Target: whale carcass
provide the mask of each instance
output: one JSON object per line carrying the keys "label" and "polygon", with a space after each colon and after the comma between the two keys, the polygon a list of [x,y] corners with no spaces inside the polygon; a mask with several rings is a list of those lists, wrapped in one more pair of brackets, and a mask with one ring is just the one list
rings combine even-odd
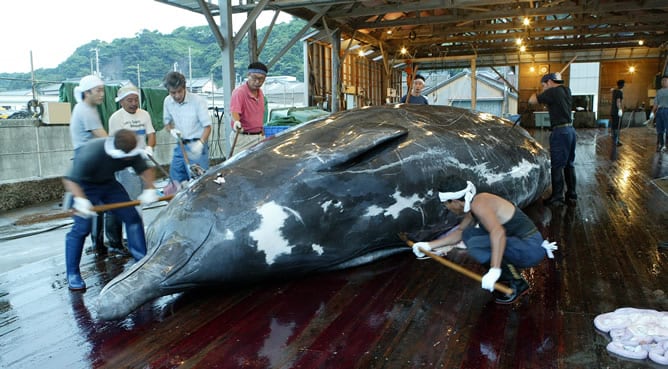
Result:
{"label": "whale carcass", "polygon": [[457,175],[474,182],[480,191],[497,193],[524,207],[537,199],[549,186],[549,160],[547,152],[523,129],[495,116],[452,107],[415,105],[389,105],[344,111],[303,124],[273,137],[211,169],[174,197],[147,229],[148,255],[108,283],[98,297],[98,314],[103,319],[122,318],[150,299],[204,285],[232,286],[276,278],[284,278],[359,265],[408,249],[397,237],[398,232],[414,232],[444,221],[446,209],[440,204],[433,190],[448,176]]}

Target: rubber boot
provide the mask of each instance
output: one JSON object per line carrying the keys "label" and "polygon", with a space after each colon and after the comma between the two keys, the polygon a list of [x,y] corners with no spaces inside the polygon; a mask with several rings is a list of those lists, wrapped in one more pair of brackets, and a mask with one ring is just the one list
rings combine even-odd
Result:
{"label": "rubber boot", "polygon": [[564,168],[551,168],[551,176],[552,192],[551,196],[543,201],[543,204],[546,206],[557,204],[564,204],[564,194],[563,196],[564,188],[564,180],[563,176]]}
{"label": "rubber boot", "polygon": [[98,213],[90,219],[92,224],[91,231],[91,240],[93,244],[93,248],[99,253],[106,254],[107,250],[104,244],[104,219],[102,213]]}
{"label": "rubber boot", "polygon": [[109,211],[104,213],[104,222],[105,234],[108,241],[108,252],[117,254],[128,255],[128,254],[124,249],[122,234],[122,223],[119,218]]}
{"label": "rubber boot", "polygon": [[66,238],[66,248],[65,252],[66,262],[66,272],[69,289],[75,291],[86,289],[86,285],[81,276],[80,271],[80,263],[83,249],[83,245],[78,243],[76,240],[71,240]]}
{"label": "rubber boot", "polygon": [[140,260],[142,258],[146,255],[146,243],[144,230],[143,225],[141,221],[133,224],[126,224],[126,228],[128,243],[128,247],[131,254],[136,261]]}
{"label": "rubber boot", "polygon": [[568,166],[564,168],[564,177],[566,185],[566,192],[565,196],[569,203],[575,203],[577,199],[576,186],[576,178],[575,169]]}
{"label": "rubber boot", "polygon": [[502,272],[499,280],[507,283],[513,291],[511,294],[506,294],[496,291],[494,293],[496,302],[500,304],[510,304],[515,302],[523,295],[527,293],[529,289],[529,284],[522,276],[519,270],[515,268],[512,264],[507,263],[503,263],[501,267]]}
{"label": "rubber boot", "polygon": [[661,134],[657,134],[657,147],[656,152],[661,152],[665,146],[664,135],[664,133],[659,133]]}

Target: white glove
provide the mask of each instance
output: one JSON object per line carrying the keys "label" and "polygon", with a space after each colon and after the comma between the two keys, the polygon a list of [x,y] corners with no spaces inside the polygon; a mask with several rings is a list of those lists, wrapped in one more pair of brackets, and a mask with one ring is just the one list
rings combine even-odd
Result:
{"label": "white glove", "polygon": [[420,249],[420,248],[425,250],[430,251],[432,250],[428,242],[416,242],[418,243],[414,243],[412,248],[415,255],[419,258],[425,257],[426,256]]}
{"label": "white glove", "polygon": [[92,210],[93,206],[91,202],[86,198],[78,197],[74,197],[73,206],[75,210],[75,214],[83,218],[89,218],[97,214]]}
{"label": "white glove", "polygon": [[170,134],[176,139],[180,139],[180,136],[183,134],[177,129],[174,128],[170,130]]}
{"label": "white glove", "polygon": [[201,156],[203,148],[203,144],[201,140],[197,140],[189,145],[189,148],[194,158],[198,158]]}
{"label": "white glove", "polygon": [[237,130],[237,131],[242,129],[242,126],[240,121],[235,121],[234,124],[234,129]]}
{"label": "white glove", "polygon": [[145,154],[148,156],[153,156],[154,152],[153,153],[153,148],[150,146],[146,146],[145,150]]}
{"label": "white glove", "polygon": [[623,113],[622,109],[618,109],[618,117],[622,117]]}
{"label": "white glove", "polygon": [[488,272],[482,277],[481,285],[483,289],[489,290],[490,292],[494,291],[494,286],[495,284],[498,280],[501,274],[501,269],[499,268],[490,268]]}
{"label": "white glove", "polygon": [[157,190],[155,189],[144,189],[138,199],[142,205],[145,205],[150,204],[155,202],[159,199],[157,194]]}
{"label": "white glove", "polygon": [[650,121],[654,119],[655,115],[654,112],[651,112],[649,116],[649,119]]}
{"label": "white glove", "polygon": [[541,246],[544,248],[547,254],[548,258],[552,259],[554,258],[553,251],[557,250],[558,248],[556,244],[556,242],[549,242],[548,240],[544,240]]}

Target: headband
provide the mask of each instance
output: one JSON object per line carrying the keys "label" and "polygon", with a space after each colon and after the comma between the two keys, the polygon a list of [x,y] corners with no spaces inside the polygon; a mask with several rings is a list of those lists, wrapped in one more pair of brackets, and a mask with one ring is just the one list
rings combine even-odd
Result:
{"label": "headband", "polygon": [[467,181],[467,186],[463,190],[455,192],[439,192],[438,194],[441,202],[445,202],[449,200],[457,200],[463,197],[465,201],[464,212],[470,212],[470,205],[472,200],[476,193],[476,188],[472,182]]}
{"label": "headband", "polygon": [[105,141],[104,148],[106,153],[110,156],[115,159],[120,159],[132,157],[142,154],[143,150],[137,147],[127,153],[121,150],[116,148],[114,144],[114,137],[110,135]]}
{"label": "headband", "polygon": [[256,73],[266,75],[267,73],[268,72],[261,69],[257,69],[253,68],[254,69],[248,69],[248,73]]}

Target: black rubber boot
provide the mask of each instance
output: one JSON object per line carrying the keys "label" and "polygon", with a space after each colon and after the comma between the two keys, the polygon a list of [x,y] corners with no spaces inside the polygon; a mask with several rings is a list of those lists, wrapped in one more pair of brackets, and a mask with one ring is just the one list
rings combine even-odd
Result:
{"label": "black rubber boot", "polygon": [[104,212],[104,219],[105,235],[108,241],[108,247],[107,245],[108,252],[114,254],[129,255],[129,252],[125,248],[123,244],[122,231],[123,226],[122,221],[111,212]]}
{"label": "black rubber boot", "polygon": [[505,282],[514,291],[510,294],[505,294],[494,290],[495,301],[500,304],[511,304],[518,300],[522,296],[528,292],[529,288],[529,284],[522,276],[519,271],[512,264],[504,263],[501,268],[502,272],[499,280]]}
{"label": "black rubber boot", "polygon": [[564,175],[563,177],[564,168],[551,168],[551,173],[552,193],[550,197],[542,201],[545,206],[549,206],[557,204],[564,204]]}
{"label": "black rubber boot", "polygon": [[104,244],[104,224],[103,213],[98,213],[90,219],[92,225],[91,230],[91,240],[93,244],[93,248],[99,253],[106,254],[106,248]]}
{"label": "black rubber boot", "polygon": [[577,199],[576,186],[576,178],[575,169],[568,166],[564,168],[564,174],[566,186],[566,192],[565,196],[569,203],[575,203]]}

